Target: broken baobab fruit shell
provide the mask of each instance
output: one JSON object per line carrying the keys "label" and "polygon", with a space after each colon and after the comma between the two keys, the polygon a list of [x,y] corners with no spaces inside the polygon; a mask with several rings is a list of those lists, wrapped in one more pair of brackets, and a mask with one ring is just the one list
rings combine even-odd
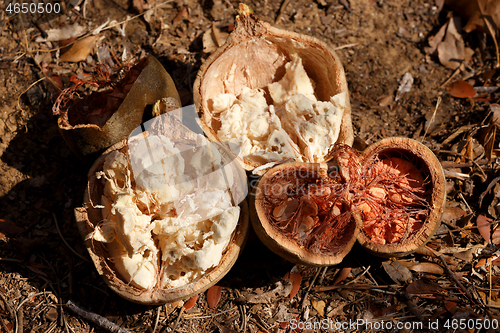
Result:
{"label": "broken baobab fruit shell", "polygon": [[335,143],[352,144],[353,140],[350,105],[347,84],[343,67],[333,48],[315,38],[272,27],[252,14],[242,11],[240,6],[240,14],[236,21],[234,30],[224,45],[211,55],[199,70],[194,86],[194,102],[201,119],[201,126],[210,140],[227,144],[243,163],[246,170],[252,170],[268,163],[289,160],[304,162],[323,162],[329,159],[328,150]]}
{"label": "broken baobab fruit shell", "polygon": [[91,160],[97,155],[114,144],[128,137],[133,130],[146,120],[153,116],[144,112],[158,100],[167,99],[181,108],[181,102],[177,91],[172,79],[158,60],[151,55],[134,64],[123,64],[119,66],[113,66],[106,64],[96,66],[92,74],[83,75],[80,80],[76,75],[72,80],[76,85],[64,90],[58,97],[53,107],[53,113],[58,116],[58,125],[65,140],[72,151],[81,158]]}
{"label": "broken baobab fruit shell", "polygon": [[343,196],[342,187],[338,184],[340,177],[335,171],[325,163],[306,163],[294,162],[281,164],[270,169],[260,178],[250,199],[251,211],[251,219],[254,229],[259,237],[272,251],[286,259],[295,263],[317,266],[328,266],[340,263],[351,249],[355,242],[360,228],[360,220],[353,220],[348,202]]}
{"label": "broken baobab fruit shell", "polygon": [[347,145],[336,145],[331,153],[333,158],[328,164],[286,163],[271,168],[261,178],[253,191],[251,217],[254,228],[261,239],[269,248],[286,259],[297,263],[320,266],[338,264],[350,250],[356,239],[367,250],[373,254],[388,257],[398,257],[411,253],[426,243],[438,228],[445,203],[445,180],[442,168],[436,157],[428,148],[416,141],[405,138],[388,138],[370,146],[361,154]]}
{"label": "broken baobab fruit shell", "polygon": [[110,288],[125,299],[142,304],[161,304],[188,298],[205,290],[219,281],[232,267],[243,247],[248,230],[248,207],[245,199],[247,186],[245,171],[236,163],[232,163],[227,151],[198,134],[188,134],[182,137],[176,137],[183,125],[179,120],[170,124],[158,126],[161,131],[154,133],[148,131],[114,145],[96,160],[89,172],[83,207],[75,210],[78,227],[91,257],[99,273]]}
{"label": "broken baobab fruit shell", "polygon": [[353,204],[353,214],[362,221],[362,228],[358,236],[358,242],[371,253],[383,257],[401,257],[415,251],[429,241],[439,227],[446,200],[445,177],[440,162],[431,150],[419,142],[406,138],[386,138],[368,147],[361,156],[362,171],[360,176],[371,180],[369,184],[365,179],[363,184],[364,188],[363,192]]}

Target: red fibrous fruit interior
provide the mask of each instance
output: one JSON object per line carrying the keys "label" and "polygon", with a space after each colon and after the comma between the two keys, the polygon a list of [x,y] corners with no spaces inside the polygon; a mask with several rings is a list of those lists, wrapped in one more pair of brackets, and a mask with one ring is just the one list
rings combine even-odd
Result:
{"label": "red fibrous fruit interior", "polygon": [[273,175],[264,187],[263,202],[267,217],[271,224],[283,234],[311,252],[326,255],[336,253],[348,240],[350,227],[354,227],[353,213],[357,213],[363,221],[362,230],[373,243],[388,244],[403,243],[418,231],[429,216],[431,192],[430,184],[426,177],[429,173],[423,162],[399,150],[388,150],[375,156],[361,157],[356,150],[344,145],[338,145],[333,154],[337,165],[331,165],[329,170],[306,165],[299,167],[285,169]]}
{"label": "red fibrous fruit interior", "polygon": [[343,196],[344,187],[337,182],[341,179],[337,173],[331,178],[326,170],[312,169],[305,164],[303,168],[295,168],[285,169],[274,175],[263,189],[264,206],[268,219],[273,226],[286,236],[313,253],[329,255],[338,252],[352,236],[351,214],[348,203]]}
{"label": "red fibrous fruit interior", "polygon": [[90,73],[84,75],[81,81],[76,75],[71,79],[75,84],[61,92],[56,101],[54,108],[54,114],[57,115],[67,111],[69,125],[74,126],[81,124],[92,124],[103,127],[108,120],[120,106],[143,69],[147,64],[143,61],[137,64],[129,63],[111,66],[107,63],[88,68]]}
{"label": "red fibrous fruit interior", "polygon": [[363,168],[361,183],[364,188],[358,193],[360,197],[353,201],[353,209],[359,210],[363,221],[362,230],[372,242],[379,244],[393,244],[405,242],[421,228],[429,216],[430,210],[431,190],[429,181],[426,176],[430,174],[425,169],[421,161],[411,160],[402,154],[395,153],[385,154],[369,159]]}

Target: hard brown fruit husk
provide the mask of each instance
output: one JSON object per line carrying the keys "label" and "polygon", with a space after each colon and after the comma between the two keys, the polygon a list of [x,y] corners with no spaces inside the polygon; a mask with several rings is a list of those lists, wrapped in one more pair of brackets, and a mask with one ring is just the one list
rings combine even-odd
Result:
{"label": "hard brown fruit husk", "polygon": [[103,126],[91,123],[70,124],[68,112],[72,112],[67,108],[60,110],[54,110],[55,114],[59,114],[58,125],[63,137],[72,151],[81,159],[92,161],[97,155],[116,143],[126,138],[146,119],[152,115],[145,116],[146,106],[151,106],[158,100],[165,98],[173,98],[181,105],[180,98],[172,79],[158,60],[151,55],[141,60],[135,67],[141,72],[123,101],[118,108],[105,122]]}
{"label": "hard brown fruit husk", "polygon": [[[252,14],[240,14],[235,23],[235,29],[227,40],[225,44],[209,57],[199,70],[194,86],[194,102],[201,119],[201,127],[211,141],[221,142],[216,133],[220,127],[220,123],[213,114],[213,108],[209,101],[214,97],[222,93],[231,93],[238,96],[244,86],[252,89],[265,87],[270,83],[279,81],[285,72],[284,64],[290,60],[291,54],[296,53],[302,58],[304,67],[308,75],[316,84],[315,93],[319,101],[329,101],[332,96],[342,92],[348,93],[347,83],[343,67],[334,50],[326,44],[313,37],[275,28],[264,22]],[[347,106],[342,119],[339,136],[337,142],[349,145],[353,143],[353,134],[349,99],[347,96]],[[252,170],[264,164],[237,157],[243,164],[246,170]],[[229,78],[232,66],[236,67],[234,78]],[[223,83],[229,79],[228,85]]]}
{"label": "hard brown fruit husk", "polygon": [[430,189],[429,208],[429,212],[427,217],[422,226],[405,241],[391,244],[379,244],[372,242],[365,232],[361,231],[358,235],[358,241],[363,248],[372,254],[383,257],[403,257],[417,250],[426,244],[438,229],[445,206],[446,198],[446,181],[443,170],[439,161],[432,151],[424,145],[417,141],[407,138],[387,138],[371,145],[362,153],[367,164],[370,159],[381,156],[401,156],[417,165],[418,164],[427,183],[426,187]]}
{"label": "hard brown fruit husk", "polygon": [[[126,150],[128,146],[128,140],[124,140],[107,149],[94,163],[88,173],[88,182],[84,197],[84,206],[75,209],[75,214],[77,226],[96,269],[110,289],[125,299],[139,304],[152,305],[164,304],[184,299],[203,292],[223,278],[235,263],[245,244],[249,227],[249,221],[248,204],[246,200],[240,203],[240,214],[238,224],[232,235],[232,239],[223,253],[220,263],[215,267],[208,269],[202,277],[186,285],[169,289],[155,287],[147,290],[134,287],[121,279],[108,258],[106,245],[93,239],[89,236],[103,219],[102,211],[99,207],[104,187],[96,177],[96,173],[102,170],[103,164],[107,156],[115,150]],[[219,148],[220,152],[224,159],[229,158],[227,152]],[[174,131],[173,137],[183,133]],[[242,175],[237,175],[238,171],[233,169],[236,178]]]}
{"label": "hard brown fruit husk", "polygon": [[[300,264],[315,266],[328,266],[340,263],[349,252],[354,244],[361,226],[361,220],[351,218],[350,212],[346,212],[348,220],[337,236],[338,243],[334,249],[320,249],[312,250],[278,229],[271,222],[268,216],[270,208],[263,203],[270,193],[278,192],[288,184],[295,187],[304,183],[319,184],[330,181],[328,176],[329,168],[326,163],[317,164],[293,162],[279,165],[270,169],[259,179],[250,198],[250,215],[253,227],[262,242],[275,253],[292,262]],[[275,190],[276,185],[280,186]],[[294,179],[299,174],[299,178]]]}
{"label": "hard brown fruit husk", "polygon": [[[400,257],[415,251],[429,240],[438,228],[445,203],[445,179],[442,167],[434,154],[422,144],[414,140],[405,138],[388,138],[370,146],[361,154],[348,146],[337,146],[332,153],[334,160],[327,164],[287,163],[276,166],[268,170],[259,180],[250,199],[251,209],[251,221],[258,236],[270,249],[287,260],[305,265],[324,266],[338,264],[350,250],[356,240],[369,252],[375,255],[385,257]],[[417,217],[416,222],[406,224],[408,232],[398,238],[385,244],[378,243],[371,237],[365,223],[371,221],[361,207],[368,202],[383,209],[375,217],[381,217],[381,223],[395,223],[396,219],[384,220],[385,216]],[[312,210],[319,219],[319,224],[310,224],[307,233],[300,233],[297,227],[305,224],[310,215],[304,212]],[[406,198],[415,198],[410,203],[396,204],[392,200],[395,192]],[[377,171],[380,165],[393,167],[401,174],[397,176],[384,169],[381,173]],[[379,201],[370,195],[383,189],[389,192]],[[417,188],[405,184],[414,184],[411,172],[415,172],[417,178],[424,180]],[[338,212],[334,213],[338,222],[333,222],[330,218],[336,204]],[[324,202],[326,209],[312,209],[313,206],[319,207]],[[324,243],[324,239],[331,239],[332,246]],[[402,167],[411,165],[407,173]],[[320,193],[329,193],[322,198]],[[311,206],[310,199],[317,203]]]}

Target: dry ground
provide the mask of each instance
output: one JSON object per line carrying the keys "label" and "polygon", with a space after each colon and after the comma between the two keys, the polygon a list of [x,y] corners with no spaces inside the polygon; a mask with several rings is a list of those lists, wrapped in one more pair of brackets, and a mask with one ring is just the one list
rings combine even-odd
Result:
{"label": "dry ground", "polygon": [[[88,167],[71,154],[60,135],[51,109],[56,92],[41,71],[61,77],[65,85],[69,85],[69,77],[86,64],[58,62],[57,43],[36,43],[42,31],[78,23],[90,31],[109,20],[122,21],[137,14],[130,0],[88,0],[80,3],[80,7],[36,28],[17,30],[9,22],[5,9],[9,2],[2,0],[0,4],[0,204],[0,332],[102,332],[106,330],[70,312],[63,304],[70,300],[132,332],[271,332],[294,331],[286,323],[293,319],[311,323],[326,319],[341,323],[361,319],[389,322],[423,323],[438,320],[444,332],[443,325],[462,319],[499,319],[497,295],[500,272],[496,265],[481,265],[498,254],[496,244],[488,244],[477,230],[477,217],[482,215],[498,219],[498,159],[487,160],[484,151],[485,141],[479,128],[490,123],[491,104],[498,101],[499,95],[491,90],[479,100],[453,98],[442,85],[455,71],[445,68],[436,56],[424,52],[429,40],[447,20],[449,8],[439,9],[433,0],[384,0],[252,1],[248,3],[259,17],[281,28],[314,36],[335,47],[344,65],[351,95],[354,127],[359,144],[371,143],[388,136],[403,136],[419,139],[432,149],[447,167],[449,207],[442,226],[429,245],[442,256],[437,257],[431,253],[415,254],[401,260],[400,275],[389,268],[391,261],[370,256],[356,247],[339,267],[323,269],[300,267],[302,280],[298,294],[291,301],[288,295],[274,295],[266,302],[234,301],[238,295],[259,294],[274,289],[294,265],[271,253],[252,234],[237,264],[221,282],[222,297],[215,310],[209,309],[203,293],[193,308],[180,315],[180,307],[169,305],[154,307],[141,306],[123,300],[107,288],[89,259],[75,225],[73,209],[81,205]],[[125,52],[139,56],[148,53],[157,57],[172,75],[185,105],[192,103],[192,87],[198,68],[209,55],[203,51],[202,35],[214,23],[225,32],[234,20],[238,2],[230,0],[198,1],[165,1],[147,21],[142,15],[127,22],[124,37],[115,28],[101,31],[98,46],[106,45],[118,58]],[[472,60],[454,79],[469,79],[473,86],[498,87],[499,75],[494,69],[495,53],[491,37],[474,32],[462,36],[474,53]],[[415,79],[411,89],[396,102],[394,98],[403,77],[408,72]],[[458,159],[467,140],[474,140],[474,164],[468,159]],[[417,263],[425,263],[422,268],[410,267]]]}

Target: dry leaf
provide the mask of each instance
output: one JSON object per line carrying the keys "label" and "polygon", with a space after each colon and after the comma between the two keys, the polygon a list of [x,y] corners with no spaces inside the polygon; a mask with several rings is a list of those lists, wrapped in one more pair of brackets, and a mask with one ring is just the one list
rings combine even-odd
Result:
{"label": "dry leaf", "polygon": [[428,41],[429,47],[424,48],[426,52],[430,54],[434,54],[437,50],[438,45],[442,42],[446,33],[447,25],[448,24],[444,24],[440,29],[437,34],[428,38]]}
{"label": "dry leaf", "polygon": [[143,0],[132,0],[132,7],[138,11],[140,13],[142,13],[144,10],[148,8],[147,2],[146,2]]}
{"label": "dry leaf", "polygon": [[496,228],[494,232],[493,231],[492,239],[492,243],[496,245],[500,244],[500,228]]}
{"label": "dry leaf", "polygon": [[0,219],[0,233],[5,234],[9,236],[14,236],[24,231],[24,228],[19,227],[14,223],[8,220]]}
{"label": "dry leaf", "polygon": [[210,309],[215,309],[221,297],[222,287],[220,286],[215,285],[215,286],[210,287],[207,292],[207,301]]}
{"label": "dry leaf", "polygon": [[224,44],[229,35],[229,34],[225,32],[221,32],[219,28],[216,27],[214,23],[212,23],[212,27],[206,31],[203,35],[203,51],[206,53],[213,53],[216,49]]}
{"label": "dry leaf", "polygon": [[[484,245],[478,244],[477,244],[464,251],[454,253],[455,257],[465,261],[468,262],[472,262],[473,258],[484,248]],[[453,267],[449,267],[453,270],[455,268]]]}
{"label": "dry leaf", "polygon": [[394,97],[391,95],[388,95],[377,98],[377,102],[379,103],[379,106],[384,107],[390,106],[392,104],[393,100]]}
{"label": "dry leaf", "polygon": [[382,263],[384,269],[394,282],[398,284],[405,283],[409,282],[412,278],[412,274],[409,269],[400,262],[398,260],[394,261],[386,261]]}
{"label": "dry leaf", "polygon": [[493,291],[491,292],[492,296],[491,299],[485,292],[477,290],[479,291],[476,292],[478,292],[482,299],[485,304],[490,307],[500,308],[500,299],[498,293],[498,291]]}
{"label": "dry leaf", "polygon": [[424,262],[413,265],[408,269],[420,273],[427,273],[439,275],[444,273],[444,271],[442,267],[434,263],[428,262]]}
{"label": "dry leaf", "polygon": [[324,301],[320,300],[311,299],[311,303],[313,307],[318,313],[319,315],[323,317],[324,315],[324,311],[326,303]]}
{"label": "dry leaf", "polygon": [[442,217],[442,220],[448,223],[449,223],[462,217],[468,214],[460,207],[456,206],[458,207],[445,207]]}
{"label": "dry leaf", "polygon": [[186,20],[189,19],[189,14],[187,8],[183,7],[181,7],[181,8],[176,16],[173,20],[173,25],[176,25],[177,23],[182,21],[186,19]]}
{"label": "dry leaf", "polygon": [[397,93],[394,101],[398,101],[404,93],[410,92],[411,89],[413,84],[414,80],[411,74],[411,73],[406,72],[408,73],[405,73],[401,80],[400,85],[398,88]]}
{"label": "dry leaf", "polygon": [[475,266],[475,268],[477,268],[483,266],[492,262],[494,262],[496,265],[496,262],[498,262],[500,258],[500,255],[496,255],[489,258],[481,258]]}
{"label": "dry leaf", "polygon": [[493,220],[489,218],[487,218],[484,214],[480,214],[477,218],[476,223],[477,224],[477,228],[479,232],[485,241],[489,242],[491,238],[491,223]]}
{"label": "dry leaf", "polygon": [[51,29],[45,30],[47,37],[45,38],[41,37],[37,37],[35,41],[39,43],[47,41],[56,41],[65,40],[78,37],[84,34],[86,28],[75,23],[75,24],[58,29]]}
{"label": "dry leaf", "polygon": [[496,0],[446,0],[446,4],[452,8],[457,13],[465,19],[467,23],[463,30],[468,33],[474,30],[481,30],[479,31],[490,33],[489,29],[487,27],[478,4],[480,5],[485,17],[490,20],[490,23],[494,26],[500,27],[500,1]]}
{"label": "dry leaf", "polygon": [[491,104],[490,107],[490,109],[492,113],[492,123],[499,125],[500,125],[500,105],[498,104]]}
{"label": "dry leaf", "polygon": [[184,308],[186,311],[192,308],[196,303],[198,299],[199,295],[198,294],[193,296],[184,304]]}
{"label": "dry leaf", "polygon": [[352,269],[351,267],[344,267],[339,273],[336,277],[333,283],[333,285],[337,285],[338,284],[344,280],[348,277]]}
{"label": "dry leaf", "polygon": [[462,80],[458,80],[449,85],[447,88],[448,93],[452,96],[458,98],[466,98],[473,97],[477,94],[475,89],[467,82]]}
{"label": "dry leaf", "polygon": [[410,283],[406,289],[407,293],[412,294],[430,294],[435,292],[439,290],[440,286],[436,283],[429,281],[424,280],[426,279],[418,279]]}
{"label": "dry leaf", "polygon": [[246,302],[254,304],[259,303],[270,303],[276,300],[277,298],[290,295],[292,288],[292,284],[288,283],[284,284],[279,281],[276,283],[277,287],[276,288],[264,293],[260,294],[251,294],[243,295],[237,298],[237,302]]}
{"label": "dry leaf", "polygon": [[438,56],[441,63],[444,66],[451,69],[455,69],[459,67],[463,61],[468,62],[471,58],[474,52],[470,48],[466,48],[462,37],[458,31],[456,26],[456,22],[458,22],[458,18],[451,18],[447,24],[447,28],[445,36],[443,40],[437,45]]}
{"label": "dry leaf", "polygon": [[293,298],[297,293],[300,288],[300,286],[302,279],[302,275],[298,272],[294,272],[292,273],[287,273],[284,277],[285,280],[289,280],[292,284],[292,288],[290,294],[290,299],[294,299]]}
{"label": "dry leaf", "polygon": [[85,60],[92,51],[99,37],[97,36],[90,36],[77,41],[76,41],[67,52],[60,56],[60,61],[69,62],[77,62]]}

